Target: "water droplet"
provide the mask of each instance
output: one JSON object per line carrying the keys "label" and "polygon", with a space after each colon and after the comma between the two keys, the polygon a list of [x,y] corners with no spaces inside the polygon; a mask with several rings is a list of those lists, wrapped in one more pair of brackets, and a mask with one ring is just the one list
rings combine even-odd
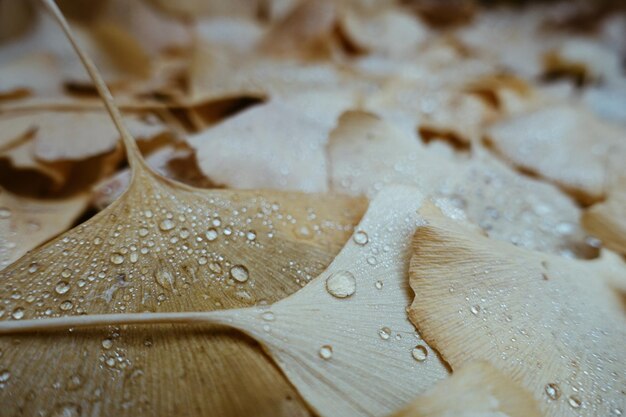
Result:
{"label": "water droplet", "polygon": [[362,231],[357,231],[353,236],[353,241],[357,244],[363,246],[367,244],[369,240],[369,238],[366,232]]}
{"label": "water droplet", "polygon": [[55,287],[55,292],[61,295],[66,294],[70,289],[70,285],[68,282],[64,281],[59,281]]}
{"label": "water droplet", "polygon": [[80,417],[81,413],[81,409],[78,405],[72,404],[62,404],[57,407],[54,411],[51,417]]}
{"label": "water droplet", "polygon": [[333,351],[332,346],[328,345],[324,345],[320,348],[319,352],[319,355],[322,359],[327,360],[331,359],[333,354]]}
{"label": "water droplet", "polygon": [[164,231],[168,231],[173,229],[176,225],[174,221],[170,219],[165,219],[159,223],[159,228]]}
{"label": "water droplet", "polygon": [[190,235],[190,231],[188,229],[184,228],[180,231],[179,235],[181,239],[187,239]]}
{"label": "water droplet", "polygon": [[38,271],[39,265],[36,263],[31,263],[28,269],[29,274],[30,273],[34,273]]}
{"label": "water droplet", "polygon": [[275,320],[275,316],[273,312],[269,311],[263,312],[261,316],[263,320],[268,321],[273,321]]}
{"label": "water droplet", "polygon": [[374,266],[376,265],[378,261],[377,261],[376,257],[372,256],[369,256],[367,259],[367,263],[372,266]]}
{"label": "water droplet", "polygon": [[380,337],[384,340],[388,340],[389,339],[391,334],[391,330],[387,327],[384,327],[380,329],[378,333]]}
{"label": "water droplet", "polygon": [[217,274],[221,274],[223,270],[220,264],[216,262],[211,262],[209,265],[209,269],[213,272]]}
{"label": "water droplet", "polygon": [[622,416],[623,412],[622,411],[620,408],[616,408],[612,410],[613,415],[618,416]]}
{"label": "water droplet", "polygon": [[248,241],[252,241],[256,240],[256,233],[253,231],[248,231],[246,234],[246,239],[247,237]]}
{"label": "water droplet", "polygon": [[70,390],[76,390],[81,387],[83,382],[81,376],[77,374],[70,377],[67,384],[67,389]]}
{"label": "water droplet", "polygon": [[106,359],[105,364],[110,367],[114,367],[115,365],[115,359],[113,357],[109,357],[111,358]]}
{"label": "water droplet", "polygon": [[219,227],[221,224],[221,219],[219,217],[212,219],[212,225],[216,227]]}
{"label": "water droplet", "polygon": [[8,381],[10,379],[11,375],[10,371],[7,369],[2,369],[4,370],[0,371],[0,383],[4,383]]}
{"label": "water droplet", "polygon": [[71,301],[67,300],[63,302],[62,302],[60,306],[60,309],[64,311],[67,311],[72,309],[73,308],[73,304]]}
{"label": "water droplet", "polygon": [[242,283],[247,281],[249,277],[248,269],[245,266],[241,265],[236,265],[230,268],[230,276],[237,281]]}
{"label": "water droplet", "polygon": [[228,228],[225,228],[223,232],[225,234],[223,235],[230,236],[232,233],[232,229],[227,227]]}
{"label": "water droplet", "polygon": [[416,345],[412,350],[412,356],[416,361],[421,362],[425,361],[427,359],[428,353],[428,352],[425,346],[421,345]]}
{"label": "water droplet", "polygon": [[309,239],[312,237],[312,233],[310,229],[305,225],[306,226],[295,227],[294,231],[297,237],[304,239]]}
{"label": "water droplet", "polygon": [[376,281],[375,285],[376,289],[380,290],[382,289],[384,284],[383,283],[383,282],[379,280],[380,281]]}
{"label": "water droplet", "polygon": [[149,231],[147,228],[140,228],[138,231],[138,233],[140,237],[144,237],[148,235]]}
{"label": "water droplet", "polygon": [[209,260],[205,257],[199,257],[197,260],[198,264],[201,265],[206,265],[208,261]]}
{"label": "water droplet", "polygon": [[70,277],[72,273],[70,269],[65,268],[65,269],[62,270],[61,275],[64,278],[68,278]]}
{"label": "water droplet", "polygon": [[144,214],[146,218],[152,218],[153,216],[153,212],[151,210],[148,210],[144,211]]}
{"label": "water droplet", "polygon": [[568,403],[571,407],[576,409],[581,407],[581,401],[577,396],[573,395],[568,398]]}
{"label": "water droplet", "polygon": [[131,263],[136,263],[138,261],[139,255],[137,252],[132,252],[130,255],[130,259]]}
{"label": "water droplet", "polygon": [[218,233],[216,229],[212,228],[211,228],[206,232],[206,236],[209,241],[213,241],[218,238]]}
{"label": "water droplet", "polygon": [[470,308],[470,312],[474,315],[478,315],[481,309],[479,305],[475,305]]}
{"label": "water droplet", "polygon": [[110,260],[112,264],[118,265],[122,264],[124,261],[124,257],[122,254],[118,253],[113,253],[112,255],[111,253]]}
{"label": "water droplet", "polygon": [[560,390],[558,385],[554,383],[548,383],[545,387],[545,392],[547,395],[551,400],[555,400],[559,398],[561,394]]}
{"label": "water droplet", "polygon": [[1,207],[0,210],[0,219],[5,219],[10,217],[12,213],[10,209],[5,207]]}
{"label": "water droplet", "polygon": [[18,307],[13,310],[11,315],[13,319],[18,320],[22,319],[24,317],[25,313],[24,314],[24,309],[20,307]]}
{"label": "water droplet", "polygon": [[111,339],[107,338],[105,340],[104,338],[101,344],[104,349],[109,349],[112,347],[113,343],[113,342]]}
{"label": "water droplet", "polygon": [[167,270],[163,269],[159,269],[154,273],[155,280],[157,284],[164,288],[169,289],[175,287],[175,281],[174,276]]}
{"label": "water droplet", "polygon": [[329,293],[333,296],[339,298],[344,298],[352,296],[355,292],[356,288],[356,282],[355,278],[352,273],[348,271],[342,270],[344,271],[339,271],[329,276],[326,281],[326,288]]}

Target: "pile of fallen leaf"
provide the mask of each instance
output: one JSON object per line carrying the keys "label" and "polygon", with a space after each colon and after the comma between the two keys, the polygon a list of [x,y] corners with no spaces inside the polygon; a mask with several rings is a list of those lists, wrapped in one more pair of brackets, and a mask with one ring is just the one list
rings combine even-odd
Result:
{"label": "pile of fallen leaf", "polygon": [[620,1],[483,4],[467,0],[183,0],[57,0],[0,0],[0,417],[8,416],[430,416],[481,417],[622,416],[626,411],[626,10]]}

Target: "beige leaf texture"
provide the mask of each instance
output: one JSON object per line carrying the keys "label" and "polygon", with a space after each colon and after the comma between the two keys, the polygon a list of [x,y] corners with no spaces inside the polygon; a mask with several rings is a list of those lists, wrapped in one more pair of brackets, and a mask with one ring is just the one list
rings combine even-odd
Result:
{"label": "beige leaf texture", "polygon": [[606,201],[594,205],[584,211],[581,220],[582,225],[588,233],[602,240],[603,244],[607,247],[621,254],[626,254],[626,181],[622,180],[616,186],[614,191],[610,193]]}
{"label": "beige leaf texture", "polygon": [[390,417],[446,417],[450,416],[463,417],[539,417],[543,415],[539,410],[536,402],[529,393],[487,362],[473,362],[457,371],[450,377],[439,383],[431,390],[417,398],[407,407]]}
{"label": "beige leaf texture", "polygon": [[626,376],[623,371],[626,354],[626,320],[621,299],[611,286],[626,276],[626,264],[608,255],[592,261],[573,260],[519,248],[481,236],[445,218],[431,208],[423,214],[427,225],[418,229],[413,242],[414,252],[410,268],[410,278],[416,297],[408,314],[428,342],[440,352],[454,370],[478,360],[486,360],[531,392],[544,414],[554,416],[580,416],[621,415],[626,405]]}
{"label": "beige leaf texture", "polygon": [[[302,396],[318,414],[325,416],[385,416],[448,375],[447,368],[437,355],[421,338],[407,318],[406,309],[412,297],[406,280],[411,237],[421,222],[417,212],[422,203],[422,196],[414,188],[398,186],[386,189],[373,201],[351,238],[327,269],[298,292],[269,306],[201,313],[143,314],[65,317],[61,319],[18,321],[0,323],[0,332],[22,331],[37,329],[78,327],[108,324],[151,323],[217,323],[238,328],[260,341]],[[247,271],[230,269],[235,281],[248,277]]]}

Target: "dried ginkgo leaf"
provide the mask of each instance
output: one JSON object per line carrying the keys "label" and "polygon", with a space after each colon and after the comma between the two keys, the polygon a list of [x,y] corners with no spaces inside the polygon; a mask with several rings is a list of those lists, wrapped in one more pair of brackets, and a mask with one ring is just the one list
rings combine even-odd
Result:
{"label": "dried ginkgo leaf", "polygon": [[409,406],[390,417],[485,417],[538,417],[542,416],[535,401],[530,394],[487,362],[473,362],[454,372],[452,376],[440,382],[431,390],[415,399]]}
{"label": "dried ginkgo leaf", "polygon": [[[207,312],[69,316],[56,319],[0,322],[0,333],[59,328],[73,328],[107,324],[158,323],[217,323],[237,328],[259,340],[310,406],[322,416],[385,416],[448,375],[447,367],[421,338],[407,318],[406,308],[411,298],[406,278],[411,236],[421,221],[417,212],[422,203],[422,197],[415,188],[398,186],[387,188],[374,200],[349,241],[326,270],[298,292],[269,306]],[[236,265],[230,272],[235,281],[248,280],[248,270]]]}
{"label": "dried ginkgo leaf", "polygon": [[601,240],[605,246],[622,254],[626,255],[626,181],[622,180],[609,195],[606,201],[596,204],[584,211],[581,220],[583,226],[587,232]]}
{"label": "dried ginkgo leaf", "polygon": [[331,189],[355,195],[365,194],[371,198],[384,186],[390,184],[402,184],[415,186],[424,194],[433,198],[438,204],[447,206],[459,216],[465,216],[480,226],[489,236],[533,249],[584,256],[589,249],[585,243],[585,234],[578,225],[580,210],[569,198],[553,186],[522,176],[477,147],[470,158],[460,158],[438,152],[430,146],[426,147],[375,115],[361,112],[348,112],[342,116],[337,128],[332,132],[328,147],[331,181]]}
{"label": "dried ginkgo leaf", "polygon": [[[77,48],[121,134],[133,173],[129,188],[118,200],[88,221],[25,256],[2,271],[3,320],[17,321],[29,318],[90,313],[209,310],[224,307],[248,306],[277,300],[298,289],[327,266],[352,231],[365,206],[365,200],[338,196],[253,191],[243,192],[200,190],[162,178],[148,169],[92,62]],[[205,331],[165,332],[166,326],[145,331],[134,329],[114,329],[78,334],[73,332],[51,340],[47,335],[35,335],[18,339],[1,337],[3,388],[0,392],[0,401],[6,414],[67,413],[78,408],[83,413],[117,415],[129,412],[165,416],[184,412],[233,416],[263,413],[267,415],[307,415],[307,411],[296,392],[252,342],[228,331],[209,334]],[[69,35],[69,28],[51,0],[46,1]],[[174,378],[184,378],[185,384],[167,384]],[[60,391],[55,389],[58,383],[71,388]],[[51,368],[50,363],[63,363],[63,367]]]}
{"label": "dried ginkgo leaf", "polygon": [[87,207],[89,199],[88,195],[84,194],[64,200],[36,200],[14,195],[5,190],[0,190],[0,269],[5,267],[19,258],[33,248],[68,229]]}
{"label": "dried ginkgo leaf", "polygon": [[495,150],[520,168],[552,181],[584,203],[590,203],[601,199],[607,192],[606,188],[616,178],[626,175],[626,171],[621,161],[626,160],[626,143],[623,139],[626,131],[598,119],[592,114],[579,107],[562,105],[548,107],[510,118],[497,123],[488,130],[487,137],[488,142]]}
{"label": "dried ginkgo leaf", "polygon": [[531,392],[547,416],[579,416],[620,415],[626,404],[626,375],[623,370],[626,353],[626,319],[619,294],[612,287],[626,276],[626,265],[615,257],[605,256],[593,261],[574,260],[519,248],[476,234],[431,209],[422,213],[428,225],[418,229],[413,242],[414,254],[411,260],[410,279],[416,298],[408,314],[428,342],[456,369],[477,360],[486,360]]}

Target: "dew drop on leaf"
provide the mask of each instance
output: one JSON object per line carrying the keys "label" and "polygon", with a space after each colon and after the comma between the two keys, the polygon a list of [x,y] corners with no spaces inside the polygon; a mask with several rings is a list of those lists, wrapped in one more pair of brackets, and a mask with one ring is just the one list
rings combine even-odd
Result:
{"label": "dew drop on leaf", "polygon": [[236,265],[230,268],[230,276],[235,280],[242,283],[247,281],[249,277],[249,275],[248,271],[246,267],[242,265]]}
{"label": "dew drop on leaf", "polygon": [[388,327],[384,327],[380,329],[378,333],[381,338],[381,339],[386,340],[390,339],[391,331]]}
{"label": "dew drop on leaf", "polygon": [[351,272],[343,270],[335,273],[329,276],[326,281],[326,288],[329,293],[333,296],[339,298],[346,298],[351,296],[355,293],[356,289],[356,282],[355,278]]}
{"label": "dew drop on leaf", "polygon": [[427,358],[428,352],[426,348],[422,345],[416,345],[412,350],[412,356],[416,361],[421,362],[425,361]]}
{"label": "dew drop on leaf", "polygon": [[545,392],[547,395],[551,400],[555,400],[559,398],[560,396],[560,390],[558,385],[554,383],[550,383],[545,386]]}
{"label": "dew drop on leaf", "polygon": [[369,240],[369,238],[366,232],[362,231],[357,231],[353,236],[353,241],[357,244],[363,246],[367,244]]}
{"label": "dew drop on leaf", "polygon": [[331,359],[333,352],[332,346],[328,345],[324,345],[320,348],[319,353],[319,355],[322,359],[327,360]]}
{"label": "dew drop on leaf", "polygon": [[55,287],[55,292],[58,294],[62,295],[67,293],[70,289],[70,285],[68,282],[64,281],[59,281]]}

